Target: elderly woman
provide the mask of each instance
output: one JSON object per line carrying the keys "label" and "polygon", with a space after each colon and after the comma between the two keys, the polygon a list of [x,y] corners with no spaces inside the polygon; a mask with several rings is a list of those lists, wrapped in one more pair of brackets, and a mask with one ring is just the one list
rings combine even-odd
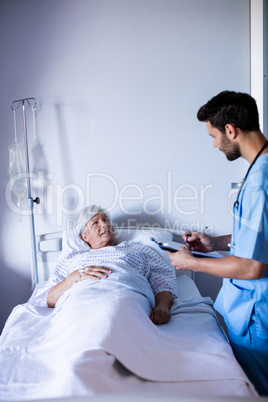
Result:
{"label": "elderly woman", "polygon": [[[147,247],[137,243],[123,242],[115,247],[115,240],[114,229],[106,211],[96,205],[92,205],[84,209],[79,216],[77,222],[76,227],[77,235],[90,246],[89,250],[71,254],[59,261],[45,288],[41,292],[46,295],[47,306],[53,308],[63,294],[78,282],[86,280],[96,281],[101,280],[105,280],[115,272],[114,263],[122,270],[130,270],[141,275],[148,280],[155,297],[155,305],[150,315],[151,320],[156,324],[165,324],[171,319],[170,310],[172,303],[172,299],[176,297],[176,287],[175,274],[155,251]],[[36,300],[40,299],[40,294],[37,293]]]}

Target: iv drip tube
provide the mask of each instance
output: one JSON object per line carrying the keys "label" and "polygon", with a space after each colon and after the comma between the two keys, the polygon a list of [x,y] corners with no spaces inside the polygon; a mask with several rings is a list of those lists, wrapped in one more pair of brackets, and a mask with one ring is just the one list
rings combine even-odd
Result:
{"label": "iv drip tube", "polygon": [[[40,201],[39,196],[33,199],[31,195],[31,184],[30,175],[29,158],[28,145],[27,128],[26,117],[25,104],[26,102],[29,106],[36,107],[36,102],[34,98],[24,98],[26,99],[17,100],[13,102],[11,107],[14,112],[22,105],[23,125],[24,137],[25,153],[26,171],[27,185],[28,203],[28,207],[30,211],[30,216],[29,214],[30,222],[31,243],[32,249],[32,283],[34,288],[39,282],[38,273],[37,261],[36,246],[35,231],[34,220],[34,211],[33,213],[34,202],[39,205]],[[34,106],[31,105],[31,102],[33,102]]]}

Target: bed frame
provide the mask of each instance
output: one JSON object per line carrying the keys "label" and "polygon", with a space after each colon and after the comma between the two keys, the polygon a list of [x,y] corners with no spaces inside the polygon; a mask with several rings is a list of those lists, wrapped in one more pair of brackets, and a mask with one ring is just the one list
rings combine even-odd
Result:
{"label": "bed frame", "polygon": [[37,250],[38,274],[39,282],[42,282],[48,279],[50,274],[53,270],[53,268],[57,262],[60,256],[62,249],[62,231],[56,232],[43,234],[36,236]]}

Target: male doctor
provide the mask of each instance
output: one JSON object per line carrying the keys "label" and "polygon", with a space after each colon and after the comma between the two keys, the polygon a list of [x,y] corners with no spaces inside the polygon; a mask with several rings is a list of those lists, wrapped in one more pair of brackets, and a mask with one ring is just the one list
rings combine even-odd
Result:
{"label": "male doctor", "polygon": [[[249,168],[242,183],[234,207],[234,225],[232,235],[213,237],[209,236],[204,233],[187,232],[183,235],[187,248],[182,247],[177,253],[168,253],[173,266],[180,270],[191,270],[195,272],[203,272],[224,278],[222,287],[215,302],[215,308],[225,319],[231,344],[237,359],[260,395],[268,395],[268,272],[267,268],[268,260],[268,141],[260,130],[258,112],[255,100],[248,94],[225,91],[214,97],[199,109],[197,116],[199,121],[206,122],[208,133],[212,137],[214,147],[218,147],[226,156],[229,161],[242,157],[249,162]],[[230,249],[230,256],[218,259],[205,258],[199,259],[192,256],[190,249],[205,252]]]}

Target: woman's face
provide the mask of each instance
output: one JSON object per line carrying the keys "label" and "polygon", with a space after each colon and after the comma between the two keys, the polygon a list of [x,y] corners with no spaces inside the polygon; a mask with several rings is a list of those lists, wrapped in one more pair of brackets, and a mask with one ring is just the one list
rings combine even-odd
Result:
{"label": "woman's face", "polygon": [[108,246],[114,245],[114,228],[106,214],[103,212],[99,212],[101,213],[96,214],[93,218],[89,220],[85,226],[86,233],[81,234],[81,238],[89,244],[92,249],[96,249]]}

